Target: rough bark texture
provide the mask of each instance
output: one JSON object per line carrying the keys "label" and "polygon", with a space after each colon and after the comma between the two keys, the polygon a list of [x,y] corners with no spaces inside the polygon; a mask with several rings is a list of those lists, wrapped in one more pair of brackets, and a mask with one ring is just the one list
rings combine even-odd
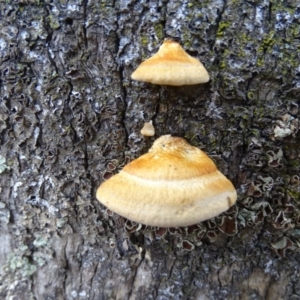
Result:
{"label": "rough bark texture", "polygon": [[[0,121],[1,169],[0,236],[0,298],[8,299],[300,299],[299,271],[300,219],[300,151],[299,120],[300,72],[299,56],[300,44],[300,5],[298,0],[249,0],[171,1],[135,0],[130,1],[62,0],[1,0],[0,42],[1,75]],[[128,161],[146,152],[154,139],[144,139],[139,133],[144,121],[154,121],[157,137],[164,134],[181,136],[205,151],[214,159],[220,170],[232,180],[238,191],[238,202],[229,212],[195,227],[165,231],[154,228],[137,227],[105,210],[95,198],[95,190],[100,183]],[[155,52],[166,36],[180,42],[187,51],[204,63],[212,78],[208,84],[188,87],[165,87],[131,81],[130,75],[140,62]]]}

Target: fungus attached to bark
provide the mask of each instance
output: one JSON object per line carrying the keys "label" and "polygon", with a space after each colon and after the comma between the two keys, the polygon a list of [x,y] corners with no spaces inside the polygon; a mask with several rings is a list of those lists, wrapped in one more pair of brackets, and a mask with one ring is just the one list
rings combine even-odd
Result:
{"label": "fungus attached to bark", "polygon": [[135,70],[131,76],[132,79],[139,81],[143,81],[161,85],[170,85],[174,86],[191,85],[209,82],[209,76],[203,64],[197,59],[192,57],[188,54],[185,51],[178,43],[169,39],[166,39],[159,49],[159,51],[150,58],[140,64],[140,66]]}
{"label": "fungus attached to bark", "polygon": [[147,153],[127,164],[120,172],[101,184],[97,191],[97,199],[103,204],[116,213],[130,220],[147,225],[162,227],[173,227],[188,226],[212,218],[225,211],[235,203],[237,195],[233,185],[217,168],[213,161],[201,150],[188,144],[185,139],[164,135],[157,139]]}
{"label": "fungus attached to bark", "polygon": [[155,129],[152,123],[152,119],[150,122],[145,122],[143,128],[141,130],[141,134],[144,136],[154,136],[155,134]]}

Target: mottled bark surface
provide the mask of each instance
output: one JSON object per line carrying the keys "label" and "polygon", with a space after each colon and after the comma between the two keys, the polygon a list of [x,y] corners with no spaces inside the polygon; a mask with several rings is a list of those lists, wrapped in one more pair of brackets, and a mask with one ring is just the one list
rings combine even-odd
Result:
{"label": "mottled bark surface", "polygon": [[[1,75],[0,86],[0,172],[1,196],[0,209],[0,298],[8,299],[300,299],[299,271],[300,215],[300,146],[299,123],[300,65],[299,61],[300,5],[297,0],[249,1],[222,0],[200,1],[152,1],[40,0],[8,1],[1,0],[0,42]],[[238,191],[238,203],[228,212],[196,227],[171,230],[162,237],[164,231],[153,228],[137,228],[106,211],[94,197],[98,185],[128,161],[146,152],[155,138],[144,139],[139,132],[144,122],[151,119],[156,127],[156,137],[167,134],[183,137],[209,154],[223,173],[231,179]],[[155,52],[166,36],[180,42],[189,53],[202,61],[211,75],[210,83],[187,87],[165,87],[131,81],[130,75],[140,62]]]}

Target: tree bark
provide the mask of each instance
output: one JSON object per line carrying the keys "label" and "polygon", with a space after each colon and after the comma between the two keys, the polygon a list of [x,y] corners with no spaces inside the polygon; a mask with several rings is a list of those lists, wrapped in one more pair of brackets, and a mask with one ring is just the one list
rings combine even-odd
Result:
{"label": "tree bark", "polygon": [[[158,1],[35,0],[1,1],[0,44],[1,74],[0,89],[0,181],[1,187],[0,200],[0,298],[5,299],[266,299],[300,299],[299,271],[300,219],[300,147],[299,124],[300,66],[299,62],[300,6],[298,0],[250,1],[219,0],[201,1],[162,0]],[[156,138],[164,134],[184,137],[189,143],[206,151],[222,171],[234,184],[238,193],[238,203],[227,213],[193,227],[166,230],[135,225],[108,211],[95,198],[96,189],[102,181],[120,170],[124,164],[146,152]],[[130,75],[140,62],[155,53],[166,37],[179,41],[186,51],[203,62],[212,78],[208,84],[183,87],[159,86],[131,81]],[[144,122],[152,119],[156,129],[155,138],[144,138],[139,134]]]}

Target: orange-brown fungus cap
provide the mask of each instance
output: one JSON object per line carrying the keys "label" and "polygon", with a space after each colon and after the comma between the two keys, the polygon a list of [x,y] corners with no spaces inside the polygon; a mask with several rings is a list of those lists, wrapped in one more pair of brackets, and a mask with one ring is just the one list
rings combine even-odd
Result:
{"label": "orange-brown fungus cap", "polygon": [[173,227],[188,226],[212,218],[225,211],[235,203],[237,196],[234,186],[222,173],[218,171],[213,161],[201,150],[188,144],[185,139],[164,135],[156,140],[148,152],[125,166],[121,172],[101,184],[97,191],[97,199],[111,210],[124,217],[142,224],[163,227]]}
{"label": "orange-brown fungus cap", "polygon": [[131,76],[133,80],[149,82],[154,84],[178,86],[187,85],[192,85],[201,83],[205,83],[209,81],[209,76],[205,68],[201,62],[187,54],[180,44],[167,38],[159,49],[159,51],[150,58],[140,64],[140,66],[135,70]]}

